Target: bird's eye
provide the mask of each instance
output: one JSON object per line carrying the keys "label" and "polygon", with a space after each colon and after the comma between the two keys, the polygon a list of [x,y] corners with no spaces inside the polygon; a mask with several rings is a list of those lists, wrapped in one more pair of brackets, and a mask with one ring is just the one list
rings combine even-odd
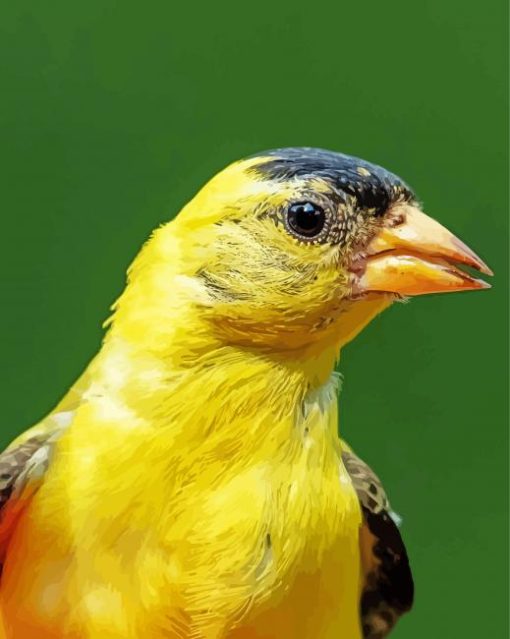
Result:
{"label": "bird's eye", "polygon": [[311,202],[300,202],[290,205],[287,210],[286,219],[288,229],[291,233],[299,238],[315,238],[323,231],[326,221],[326,215],[324,210],[319,206]]}

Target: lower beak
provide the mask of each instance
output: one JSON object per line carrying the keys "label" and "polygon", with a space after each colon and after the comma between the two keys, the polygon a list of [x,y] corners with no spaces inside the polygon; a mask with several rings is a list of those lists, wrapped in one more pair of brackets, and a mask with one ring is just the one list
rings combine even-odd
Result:
{"label": "lower beak", "polygon": [[360,265],[359,261],[355,268],[360,274],[355,288],[357,293],[377,292],[408,296],[432,293],[482,289],[490,288],[489,284],[482,280],[475,278],[458,268],[458,264],[467,266],[487,275],[492,275],[492,271],[476,254],[444,227],[412,205],[398,205],[389,217],[390,226],[383,228],[368,247],[368,255]]}

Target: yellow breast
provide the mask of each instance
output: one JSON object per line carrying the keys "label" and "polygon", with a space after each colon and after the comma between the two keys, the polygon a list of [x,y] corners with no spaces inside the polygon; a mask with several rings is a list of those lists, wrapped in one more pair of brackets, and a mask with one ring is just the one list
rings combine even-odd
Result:
{"label": "yellow breast", "polygon": [[[228,424],[232,438],[216,430],[191,454],[195,442],[188,427],[189,448],[184,461],[172,458],[172,433],[140,424],[130,429],[125,420],[115,421],[115,415],[90,401],[79,412],[69,433],[61,440],[58,455],[11,544],[2,582],[2,611],[13,636],[64,639],[152,638],[157,639],[315,639],[360,638],[358,607],[360,563],[358,550],[359,504],[340,457],[340,444],[336,432],[336,398],[332,384],[310,395],[286,420],[274,424],[272,414],[238,416],[239,424]],[[242,446],[236,445],[238,433],[243,433]],[[32,635],[26,636],[28,618]],[[20,604],[27,613],[20,616]]]}

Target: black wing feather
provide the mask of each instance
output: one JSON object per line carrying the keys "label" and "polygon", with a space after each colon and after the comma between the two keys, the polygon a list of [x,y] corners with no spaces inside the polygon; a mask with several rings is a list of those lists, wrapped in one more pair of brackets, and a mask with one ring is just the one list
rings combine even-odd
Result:
{"label": "black wing feather", "polygon": [[363,514],[363,523],[360,535],[361,550],[364,573],[364,581],[360,605],[362,626],[364,639],[385,639],[400,617],[412,607],[414,595],[414,585],[406,549],[397,525],[390,515],[390,505],[380,480],[370,467],[350,451],[344,451],[342,455],[344,463],[359,497]]}

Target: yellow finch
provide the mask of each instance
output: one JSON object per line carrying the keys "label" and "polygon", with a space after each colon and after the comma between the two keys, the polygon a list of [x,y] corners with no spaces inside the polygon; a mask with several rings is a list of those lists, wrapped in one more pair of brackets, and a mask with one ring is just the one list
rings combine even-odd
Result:
{"label": "yellow finch", "polygon": [[345,155],[306,147],[269,151],[230,166],[210,181],[174,220],[155,231],[129,270],[127,287],[116,304],[102,348],[80,379],[51,415],[16,440],[0,457],[0,544],[2,568],[0,587],[1,637],[12,639],[374,639],[383,637],[412,602],[413,586],[406,553],[378,478],[337,436],[337,377],[334,371],[341,349],[376,315],[398,298],[425,293],[486,288],[486,284],[457,268],[460,263],[489,274],[482,260],[444,228],[421,211],[412,191],[401,179],[376,165]]}

